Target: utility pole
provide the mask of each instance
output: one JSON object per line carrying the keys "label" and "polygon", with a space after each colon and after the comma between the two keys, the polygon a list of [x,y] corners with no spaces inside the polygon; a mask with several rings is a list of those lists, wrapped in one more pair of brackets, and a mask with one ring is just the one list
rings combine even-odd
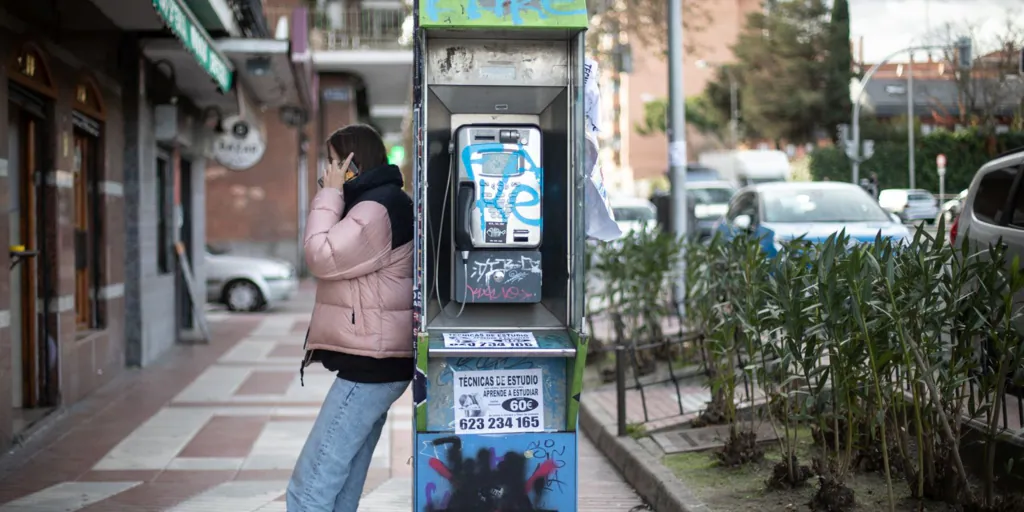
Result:
{"label": "utility pole", "polygon": [[[687,154],[685,135],[685,100],[683,78],[683,33],[682,0],[668,0],[669,112],[668,126],[669,146],[669,159],[671,183],[673,226],[677,237],[687,240],[687,222],[686,172]],[[675,299],[680,309],[681,314],[685,315],[685,258],[681,258],[678,278],[675,289]]]}
{"label": "utility pole", "polygon": [[916,129],[915,116],[913,71],[914,57],[913,51],[911,51],[907,68],[908,76],[907,96],[908,120],[908,154],[909,188],[913,189],[916,188],[915,175],[915,135]]}

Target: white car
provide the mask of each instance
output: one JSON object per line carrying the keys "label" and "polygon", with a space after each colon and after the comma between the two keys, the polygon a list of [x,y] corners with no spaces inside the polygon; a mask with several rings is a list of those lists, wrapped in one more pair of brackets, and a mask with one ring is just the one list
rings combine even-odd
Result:
{"label": "white car", "polygon": [[930,223],[934,222],[939,212],[939,206],[937,198],[926,190],[914,189],[889,189],[881,191],[878,204],[888,211],[895,214],[904,222],[924,220]]}
{"label": "white car", "polygon": [[296,293],[299,283],[295,268],[289,262],[261,258],[247,257],[218,253],[207,246],[205,258],[207,302],[225,304],[229,310],[249,312],[265,309],[276,303],[290,299]]}
{"label": "white car", "polygon": [[613,212],[614,218],[624,235],[632,231],[639,230],[644,226],[652,230],[657,227],[657,210],[653,203],[646,199],[631,197],[620,196],[610,198],[610,202]]}

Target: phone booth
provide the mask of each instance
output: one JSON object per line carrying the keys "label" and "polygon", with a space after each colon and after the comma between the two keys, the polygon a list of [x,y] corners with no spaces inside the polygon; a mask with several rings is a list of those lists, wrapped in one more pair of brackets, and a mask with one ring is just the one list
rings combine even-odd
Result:
{"label": "phone booth", "polygon": [[577,418],[587,344],[584,326],[584,35],[588,22],[585,0],[490,2],[471,0],[428,0],[416,2],[414,41],[414,197],[417,205],[415,291],[416,376],[414,382],[414,509],[418,512],[577,511]]}

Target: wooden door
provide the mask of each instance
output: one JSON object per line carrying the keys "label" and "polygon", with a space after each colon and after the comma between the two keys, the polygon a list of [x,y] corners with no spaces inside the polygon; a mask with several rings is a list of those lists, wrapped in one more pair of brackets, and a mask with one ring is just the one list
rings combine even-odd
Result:
{"label": "wooden door", "polygon": [[94,148],[94,138],[76,129],[74,137],[75,157],[75,170],[73,195],[74,201],[75,251],[76,256],[75,293],[76,322],[79,329],[92,329],[92,278],[89,261],[93,252],[90,246],[92,229],[92,207],[89,186],[93,176]]}

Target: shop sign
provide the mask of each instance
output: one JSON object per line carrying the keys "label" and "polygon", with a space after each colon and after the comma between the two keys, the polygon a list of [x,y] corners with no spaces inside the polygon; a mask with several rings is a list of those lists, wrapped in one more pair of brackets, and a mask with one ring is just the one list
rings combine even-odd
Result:
{"label": "shop sign", "polygon": [[225,131],[216,138],[213,144],[213,156],[222,165],[231,170],[240,171],[250,168],[260,161],[266,149],[266,143],[259,129],[248,122],[236,116],[225,119],[222,125]]}
{"label": "shop sign", "polygon": [[216,50],[213,41],[209,35],[200,25],[187,6],[183,5],[180,0],[153,0],[154,7],[168,26],[175,34],[187,49],[196,59],[199,64],[214,80],[223,93],[230,91],[233,83],[233,76],[227,60]]}

